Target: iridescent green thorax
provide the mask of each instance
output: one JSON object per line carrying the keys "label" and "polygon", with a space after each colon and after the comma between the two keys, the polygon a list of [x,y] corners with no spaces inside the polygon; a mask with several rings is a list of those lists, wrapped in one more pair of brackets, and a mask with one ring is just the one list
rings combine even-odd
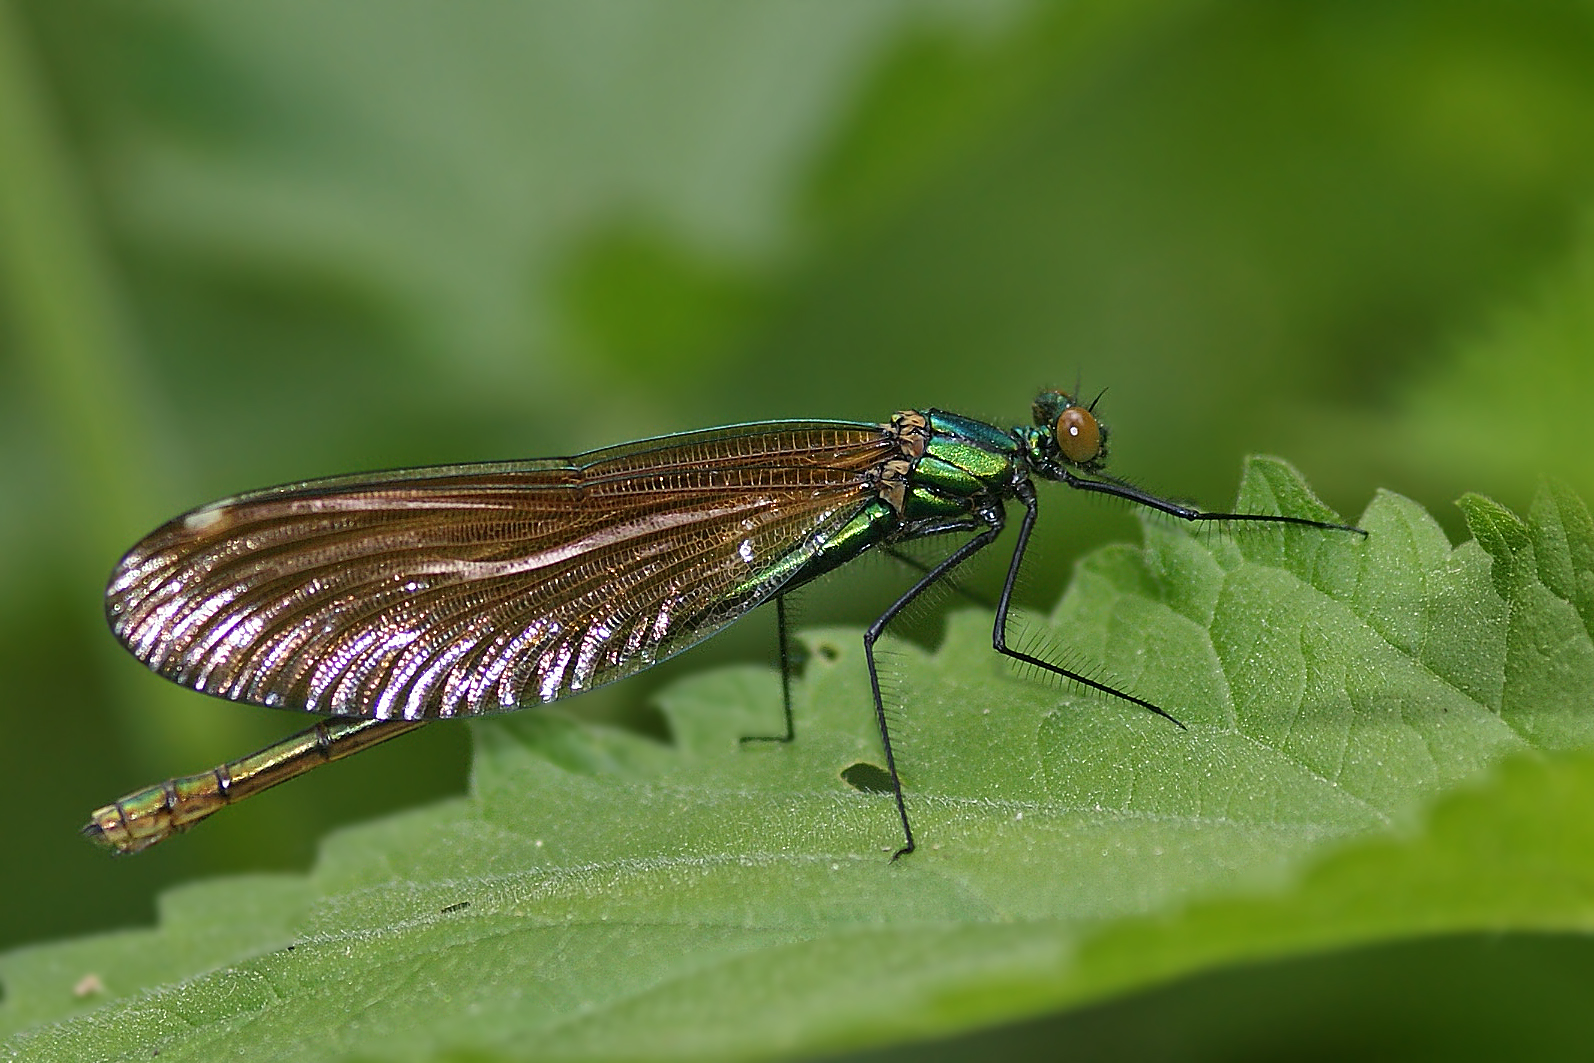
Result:
{"label": "iridescent green thorax", "polygon": [[924,455],[918,460],[911,473],[900,517],[908,522],[969,514],[976,499],[999,497],[1006,493],[1024,461],[1019,441],[1009,432],[981,422],[933,409],[926,414],[930,434]]}
{"label": "iridescent green thorax", "polygon": [[1015,463],[1021,460],[1019,442],[1011,432],[985,423],[942,411],[933,410],[928,414],[932,434],[927,455],[956,468],[986,488],[998,487],[1010,479]]}
{"label": "iridescent green thorax", "polygon": [[[976,420],[937,410],[897,412],[882,429],[883,436],[896,444],[896,449],[865,474],[862,482],[875,497],[842,527],[828,534],[818,551],[802,559],[785,562],[780,583],[784,590],[794,589],[850,561],[871,547],[946,531],[952,525],[973,527],[977,507],[999,504],[1000,499],[1011,494],[1015,479],[1024,477],[1027,467],[1024,445],[1016,434]],[[780,568],[757,574],[763,580]]]}

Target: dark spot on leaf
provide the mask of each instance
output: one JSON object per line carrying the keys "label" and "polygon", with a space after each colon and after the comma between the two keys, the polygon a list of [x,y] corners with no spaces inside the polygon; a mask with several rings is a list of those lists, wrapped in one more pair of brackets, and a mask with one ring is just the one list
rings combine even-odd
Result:
{"label": "dark spot on leaf", "polygon": [[666,744],[674,744],[675,738],[668,718],[657,705],[649,704],[637,707],[629,717],[621,721],[621,725],[643,736],[655,739]]}
{"label": "dark spot on leaf", "polygon": [[849,766],[841,771],[841,778],[860,792],[889,794],[893,792],[889,774],[879,766],[865,762],[860,762]]}
{"label": "dark spot on leaf", "polygon": [[840,649],[834,644],[830,642],[819,642],[814,644],[813,649],[816,654],[824,660],[828,662],[834,662],[840,657]]}

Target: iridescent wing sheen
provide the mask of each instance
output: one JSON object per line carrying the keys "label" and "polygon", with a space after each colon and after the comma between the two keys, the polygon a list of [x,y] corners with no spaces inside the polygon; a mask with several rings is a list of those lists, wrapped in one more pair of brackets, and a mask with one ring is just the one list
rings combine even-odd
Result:
{"label": "iridescent wing sheen", "polygon": [[863,474],[896,451],[879,426],[837,422],[771,422],[663,437],[565,459],[437,467],[306,482],[238,496],[180,516],[146,537],[118,564],[107,589],[107,610],[115,634],[145,665],[177,683],[229,699],[332,715],[417,719],[499,712],[565,697],[631,674],[702,640],[776,593],[789,573],[875,497]]}

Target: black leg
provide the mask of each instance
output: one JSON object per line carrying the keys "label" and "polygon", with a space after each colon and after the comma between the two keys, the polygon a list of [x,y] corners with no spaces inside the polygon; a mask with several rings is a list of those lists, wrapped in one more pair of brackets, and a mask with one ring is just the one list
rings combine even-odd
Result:
{"label": "black leg", "polygon": [[[902,564],[922,574],[928,573],[932,567],[920,560],[893,547],[881,547],[883,553]],[[993,608],[992,602],[967,589],[957,580],[949,578],[944,581],[949,584],[952,590],[974,604],[986,608]]]}
{"label": "black leg", "polygon": [[1023,482],[1016,493],[1026,508],[1020,525],[1014,550],[998,604],[993,629],[993,647],[997,652],[1088,687],[1135,704],[1169,720],[1183,729],[1182,723],[1158,706],[1081,674],[1023,652],[1009,648],[1006,639],[1006,629],[1011,597],[1038,511],[1037,503],[1033,488],[1028,482]]}
{"label": "black leg", "polygon": [[781,674],[785,727],[785,734],[764,736],[742,736],[740,742],[762,741],[791,742],[794,738],[794,723],[791,692],[792,655],[790,645],[784,594],[775,597],[778,634],[778,651]]}
{"label": "black leg", "polygon": [[791,680],[793,664],[784,594],[776,597],[779,661],[780,661],[785,733],[779,740],[791,742],[794,738],[794,726],[791,691]]}
{"label": "black leg", "polygon": [[871,624],[864,636],[864,646],[875,710],[887,767],[905,839],[905,845],[892,855],[893,861],[915,850],[915,844],[905,806],[902,787],[895,763],[880,687],[874,647],[886,627],[906,606],[927,589],[945,577],[951,570],[996,539],[1003,527],[1003,516],[999,507],[980,515],[988,527],[930,569]]}
{"label": "black leg", "polygon": [[1301,517],[1277,515],[1208,512],[1158,497],[1125,482],[1105,477],[1088,479],[1064,470],[1061,481],[1076,489],[1118,497],[1160,512],[1188,521],[1248,522],[1286,524],[1322,529],[1354,532],[1365,537],[1368,533],[1363,529],[1350,525],[1315,520]]}

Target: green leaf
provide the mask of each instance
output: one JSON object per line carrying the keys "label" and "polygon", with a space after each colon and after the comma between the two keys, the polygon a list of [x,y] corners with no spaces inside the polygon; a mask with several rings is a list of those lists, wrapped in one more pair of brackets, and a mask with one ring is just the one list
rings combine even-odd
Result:
{"label": "green leaf", "polygon": [[[168,894],[158,928],[19,950],[1,958],[0,1057],[216,1059],[739,1058],[836,1051],[958,1031],[1099,999],[1225,965],[1444,932],[1587,929],[1594,920],[1594,829],[1583,812],[1594,798],[1594,525],[1574,494],[1548,484],[1525,521],[1479,496],[1461,502],[1475,541],[1452,548],[1430,516],[1401,496],[1380,492],[1360,521],[1368,536],[1244,524],[1223,535],[1148,517],[1142,547],[1111,546],[1087,557],[1054,616],[1026,627],[1027,644],[1168,708],[1187,730],[1121,702],[1014,674],[991,650],[988,612],[958,611],[935,653],[897,641],[887,654],[893,729],[920,851],[896,863],[887,858],[900,841],[890,796],[846,782],[880,760],[856,630],[807,632],[811,661],[798,690],[796,743],[743,746],[738,736],[769,731],[779,717],[779,678],[766,669],[722,668],[674,685],[661,696],[673,745],[533,711],[480,727],[472,795],[335,835],[309,877],[222,879]],[[1248,464],[1238,510],[1332,517],[1288,465],[1262,458]]]}

